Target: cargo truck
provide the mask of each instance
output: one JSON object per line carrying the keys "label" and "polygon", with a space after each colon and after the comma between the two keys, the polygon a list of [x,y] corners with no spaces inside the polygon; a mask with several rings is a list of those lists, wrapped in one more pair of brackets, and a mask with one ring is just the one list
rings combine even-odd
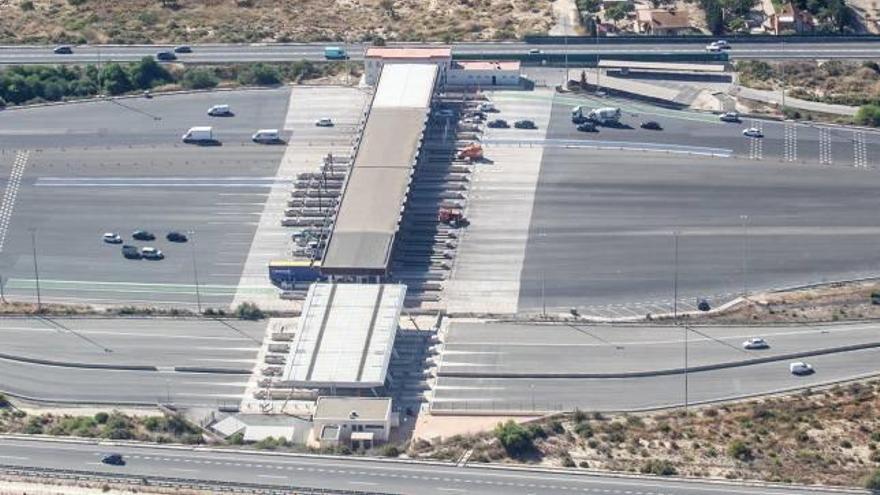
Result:
{"label": "cargo truck", "polygon": [[620,108],[610,107],[592,109],[587,116],[589,119],[600,124],[611,124],[618,123],[621,116],[621,112]]}

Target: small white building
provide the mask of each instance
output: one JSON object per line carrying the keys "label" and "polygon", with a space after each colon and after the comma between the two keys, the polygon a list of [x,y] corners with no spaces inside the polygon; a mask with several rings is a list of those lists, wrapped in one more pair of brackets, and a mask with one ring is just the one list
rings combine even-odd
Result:
{"label": "small white building", "polygon": [[409,63],[419,64],[436,63],[439,69],[436,82],[441,86],[446,80],[446,75],[452,62],[452,56],[451,49],[447,47],[427,48],[403,48],[381,47],[369,47],[365,54],[365,83],[372,86],[377,84],[382,67],[386,63],[404,64]]}
{"label": "small white building", "polygon": [[517,61],[454,61],[447,76],[447,86],[478,86],[482,87],[501,86],[515,86],[520,84],[521,72],[521,63]]}
{"label": "small white building", "polygon": [[339,445],[350,445],[355,448],[361,447],[366,448],[388,441],[391,428],[399,426],[399,415],[392,413],[392,398],[329,397],[318,397],[313,418],[313,440],[323,447],[331,447]]}

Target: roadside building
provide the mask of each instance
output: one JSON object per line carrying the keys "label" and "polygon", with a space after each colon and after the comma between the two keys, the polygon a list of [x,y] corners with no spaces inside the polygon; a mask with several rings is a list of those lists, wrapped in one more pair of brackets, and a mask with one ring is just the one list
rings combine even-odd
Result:
{"label": "roadside building", "polygon": [[314,412],[312,433],[314,441],[322,447],[333,447],[339,445],[349,445],[355,448],[369,448],[388,441],[392,427],[399,426],[399,415],[392,413],[392,398],[324,397],[319,397]]}
{"label": "roadside building", "polygon": [[807,33],[813,31],[815,26],[815,22],[812,16],[808,11],[802,10],[792,3],[785,3],[782,8],[781,11],[770,15],[767,19],[767,30],[776,35],[787,33]]}
{"label": "roadside building", "polygon": [[452,56],[451,49],[447,47],[431,48],[405,48],[371,47],[366,50],[365,57],[365,83],[372,86],[376,86],[384,65],[388,63],[399,64],[436,64],[438,68],[437,83],[441,84],[445,83],[448,71],[452,63]]}
{"label": "roadside building", "polygon": [[637,11],[636,20],[636,31],[641,34],[654,35],[658,36],[663,35],[680,35],[689,33],[693,31],[687,11],[656,9],[643,9]]}
{"label": "roadside building", "polygon": [[448,74],[447,82],[448,86],[519,86],[521,75],[521,63],[517,61],[454,61]]}

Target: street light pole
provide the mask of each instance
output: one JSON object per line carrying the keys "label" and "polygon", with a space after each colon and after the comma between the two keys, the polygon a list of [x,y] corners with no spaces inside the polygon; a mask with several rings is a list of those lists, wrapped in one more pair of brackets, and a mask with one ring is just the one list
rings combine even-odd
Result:
{"label": "street light pole", "polygon": [[689,396],[688,398],[688,370],[689,366],[688,361],[688,336],[689,328],[686,322],[684,325],[684,410],[686,415],[688,411]]}
{"label": "street light pole", "polygon": [[679,231],[673,231],[674,265],[673,292],[674,293],[673,302],[673,316],[674,324],[678,325],[678,252]]}
{"label": "street light pole", "polygon": [[200,291],[198,275],[196,258],[195,249],[195,230],[189,231],[190,237],[191,252],[192,264],[195,287],[195,291],[197,302],[197,309],[199,314],[202,314],[202,309]]}
{"label": "street light pole", "polygon": [[35,283],[37,302],[37,313],[41,312],[41,296],[38,265],[37,259],[36,242],[36,229],[32,228],[30,229],[32,244],[33,263],[34,269]]}
{"label": "street light pole", "polygon": [[748,221],[749,219],[748,215],[739,215],[742,223],[742,233],[743,237],[742,246],[742,297],[746,298],[748,294],[747,269],[748,245]]}

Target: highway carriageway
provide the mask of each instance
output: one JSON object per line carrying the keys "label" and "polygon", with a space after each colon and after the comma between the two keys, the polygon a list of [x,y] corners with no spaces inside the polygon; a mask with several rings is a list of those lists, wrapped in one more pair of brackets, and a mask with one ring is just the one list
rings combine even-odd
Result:
{"label": "highway carriageway", "polygon": [[[0,437],[0,471],[7,471],[15,466],[97,473],[111,478],[117,476],[140,477],[155,481],[179,478],[181,484],[201,482],[282,489],[313,488],[332,490],[423,495],[427,493],[448,495],[457,493],[522,495],[538,493],[552,495],[562,493],[652,495],[802,495],[807,492],[818,495],[836,493],[865,493],[855,490],[761,484],[752,485],[721,481],[693,481],[634,476],[576,473],[572,470],[546,470],[470,464],[463,468],[449,463],[401,461],[383,459],[318,456],[181,447],[157,447],[87,441],[62,441],[40,440],[17,437]],[[124,466],[110,466],[100,463],[100,457],[108,452],[120,453],[128,463]]]}
{"label": "highway carriageway", "polygon": [[[619,44],[600,39],[597,44],[536,44],[503,42],[457,43],[453,45],[453,57],[482,56],[525,54],[536,47],[543,53],[529,55],[537,61],[543,54],[580,53],[599,53],[606,55],[640,53],[705,53],[703,39],[690,43],[656,41],[649,45],[641,43]],[[57,55],[52,52],[53,46],[19,46],[0,47],[0,64],[86,63],[136,61],[146,56],[154,56],[157,52],[170,49],[171,45],[106,45],[74,46],[72,55]],[[285,62],[301,60],[324,61],[324,48],[334,43],[304,44],[192,45],[193,53],[178,55],[177,63]],[[726,51],[731,58],[763,59],[806,58],[810,59],[875,58],[878,47],[877,41],[862,41],[830,42],[823,40],[815,43],[804,42],[795,44],[732,42],[731,49]],[[352,60],[362,60],[367,44],[341,44]],[[401,47],[406,46],[422,47],[431,45],[412,43],[389,43],[389,46]]]}

